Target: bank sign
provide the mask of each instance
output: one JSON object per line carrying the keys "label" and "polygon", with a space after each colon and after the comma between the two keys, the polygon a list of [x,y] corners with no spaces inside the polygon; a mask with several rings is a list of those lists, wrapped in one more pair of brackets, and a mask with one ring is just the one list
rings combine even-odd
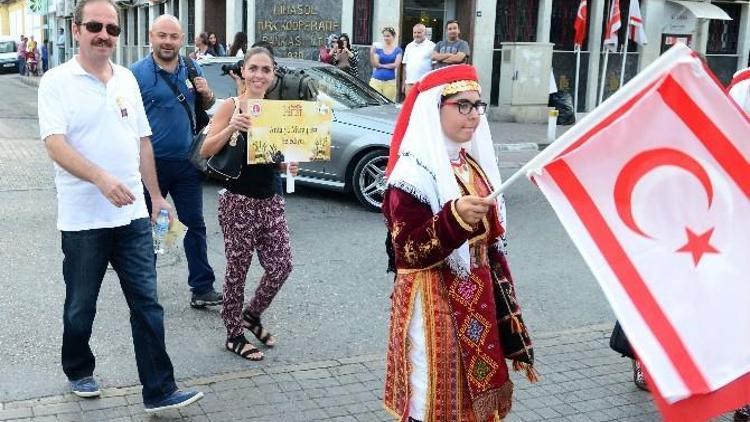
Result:
{"label": "bank sign", "polygon": [[295,3],[270,0],[256,0],[255,5],[256,14],[255,39],[268,41],[273,45],[275,56],[282,57],[318,60],[318,48],[323,45],[330,34],[340,34],[341,28],[341,22],[342,0],[319,0]]}

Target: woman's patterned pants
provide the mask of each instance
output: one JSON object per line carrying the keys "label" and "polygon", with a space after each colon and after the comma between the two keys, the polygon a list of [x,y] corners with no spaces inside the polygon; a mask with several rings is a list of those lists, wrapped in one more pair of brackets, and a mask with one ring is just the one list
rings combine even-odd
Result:
{"label": "woman's patterned pants", "polygon": [[265,199],[256,199],[228,192],[221,195],[218,204],[218,219],[224,235],[225,253],[227,261],[224,285],[224,298],[222,316],[229,338],[243,334],[242,313],[246,276],[251,263],[253,252],[257,251],[259,261],[265,272],[245,311],[258,318],[269,305],[288,277],[292,269],[289,231],[285,214],[283,198],[278,195]]}

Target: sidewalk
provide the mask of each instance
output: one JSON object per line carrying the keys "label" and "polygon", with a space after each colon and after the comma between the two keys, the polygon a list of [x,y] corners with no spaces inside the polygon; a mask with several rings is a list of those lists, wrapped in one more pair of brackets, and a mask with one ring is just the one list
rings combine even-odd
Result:
{"label": "sidewalk", "polygon": [[[166,421],[393,421],[382,408],[384,362],[382,356],[365,355],[345,359],[256,368],[251,363],[245,371],[202,378],[182,380],[181,387],[196,389],[205,392],[205,398],[198,403],[179,411],[164,412],[157,417],[146,415],[143,410],[139,387],[104,389],[102,398],[89,400],[78,399],[70,394],[23,401],[0,403],[0,421],[68,422],[79,421],[109,421],[116,422],[153,420]],[[516,387],[513,411],[506,421],[621,421],[644,422],[660,420],[648,393],[636,389],[631,380],[630,362],[609,349],[607,340],[612,327],[599,325],[557,333],[540,334],[535,337],[537,368],[541,375],[541,382],[532,385],[517,374],[512,374]],[[731,415],[725,415],[719,421],[731,421]]]}

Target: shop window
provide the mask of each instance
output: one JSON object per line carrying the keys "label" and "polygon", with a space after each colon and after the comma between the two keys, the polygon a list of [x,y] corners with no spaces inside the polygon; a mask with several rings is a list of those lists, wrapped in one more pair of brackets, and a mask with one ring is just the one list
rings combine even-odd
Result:
{"label": "shop window", "polygon": [[496,17],[494,47],[500,49],[503,42],[536,42],[537,18],[539,6],[539,0],[498,0],[496,10]]}
{"label": "shop window", "polygon": [[186,44],[193,45],[195,37],[195,1],[188,0],[187,3],[188,8],[187,27],[187,39]]}
{"label": "shop window", "polygon": [[403,7],[401,33],[397,35],[403,49],[412,39],[412,32],[413,26],[419,23],[425,25],[427,38],[436,43],[443,39],[443,34],[445,23],[444,19],[445,15],[446,4],[445,0],[404,0]]}
{"label": "shop window", "polygon": [[150,12],[149,7],[143,7],[144,13],[143,15],[144,17],[142,24],[143,24],[144,44],[147,45],[149,44],[149,35],[148,37],[150,22],[149,16]]}
{"label": "shop window", "polygon": [[130,9],[123,9],[121,14],[122,18],[122,25],[121,23],[122,31],[122,35],[120,39],[122,40],[122,45],[125,46],[130,45],[129,34],[129,25],[128,25],[130,13]]}
{"label": "shop window", "polygon": [[132,9],[133,27],[133,45],[138,45],[140,41],[139,36],[138,38],[139,20],[139,16],[138,9],[133,8],[135,9]]}
{"label": "shop window", "polygon": [[737,54],[738,41],[741,15],[741,4],[713,3],[728,14],[732,20],[710,20],[706,54]]}
{"label": "shop window", "polygon": [[[574,46],[574,40],[575,32],[573,27],[577,14],[580,0],[553,0],[551,22],[550,42],[554,44],[554,50],[573,50]],[[590,13],[587,16],[587,29],[590,22]],[[584,43],[583,50],[586,50],[587,39]]]}
{"label": "shop window", "polygon": [[351,38],[352,44],[367,45],[373,44],[372,43],[373,11],[373,6],[374,0],[354,0],[354,7],[353,14],[354,18],[353,27],[353,32]]}

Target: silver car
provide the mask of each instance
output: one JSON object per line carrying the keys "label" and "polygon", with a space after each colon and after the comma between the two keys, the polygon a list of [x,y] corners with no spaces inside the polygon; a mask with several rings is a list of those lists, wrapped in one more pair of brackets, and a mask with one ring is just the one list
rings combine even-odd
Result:
{"label": "silver car", "polygon": [[[302,69],[318,82],[319,98],[333,105],[332,144],[331,161],[300,163],[299,175],[295,179],[296,183],[327,189],[354,193],[363,206],[372,211],[379,211],[385,186],[384,172],[387,162],[389,144],[399,110],[397,106],[365,83],[333,66],[323,63],[305,60],[298,60],[279,58],[278,65],[291,69]],[[222,71],[222,66],[236,64],[237,58],[230,57],[219,58],[201,59],[200,63],[210,86],[217,96],[217,104],[209,112],[216,110],[221,101],[236,94],[235,82]]]}

